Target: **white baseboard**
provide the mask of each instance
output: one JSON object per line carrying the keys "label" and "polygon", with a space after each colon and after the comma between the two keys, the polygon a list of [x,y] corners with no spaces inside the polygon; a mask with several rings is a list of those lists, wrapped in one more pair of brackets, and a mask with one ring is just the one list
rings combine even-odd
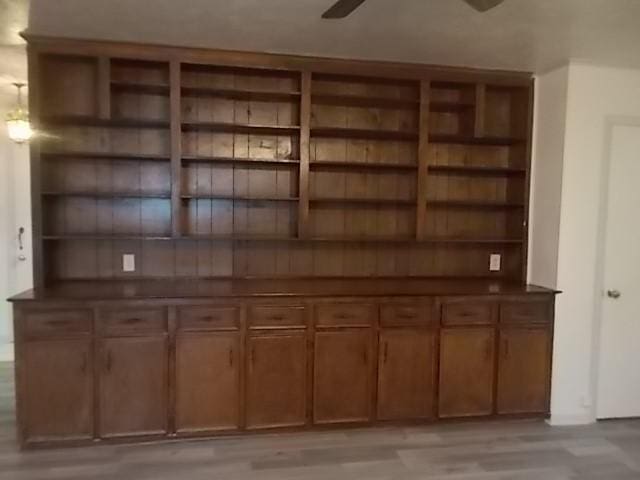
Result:
{"label": "white baseboard", "polygon": [[547,423],[552,426],[565,426],[586,425],[591,424],[596,422],[596,420],[591,413],[587,412],[582,413],[574,414],[552,414],[550,418]]}
{"label": "white baseboard", "polygon": [[13,343],[0,343],[0,362],[14,362],[14,347]]}

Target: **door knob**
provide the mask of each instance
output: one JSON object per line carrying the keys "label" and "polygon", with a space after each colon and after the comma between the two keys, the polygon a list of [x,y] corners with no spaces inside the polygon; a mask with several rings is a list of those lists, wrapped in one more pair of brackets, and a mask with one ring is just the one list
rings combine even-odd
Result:
{"label": "door knob", "polygon": [[616,299],[620,298],[621,294],[620,291],[616,290],[608,290],[607,293],[607,295],[609,298]]}

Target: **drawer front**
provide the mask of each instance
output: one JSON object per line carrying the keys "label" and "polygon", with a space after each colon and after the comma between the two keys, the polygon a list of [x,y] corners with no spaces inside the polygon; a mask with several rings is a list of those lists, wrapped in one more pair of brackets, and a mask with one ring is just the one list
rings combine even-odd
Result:
{"label": "drawer front", "polygon": [[375,306],[370,304],[348,304],[325,304],[316,306],[316,321],[318,326],[330,326],[361,327],[370,326],[375,323],[377,316],[377,310]]}
{"label": "drawer front", "polygon": [[445,304],[443,307],[443,313],[442,320],[444,325],[481,325],[493,323],[493,304],[484,302],[462,302],[458,303]]}
{"label": "drawer front", "polygon": [[88,334],[92,331],[92,312],[89,310],[62,310],[58,311],[29,311],[24,314],[25,326],[25,332],[28,337],[71,336],[69,335]]}
{"label": "drawer front", "polygon": [[163,308],[133,308],[129,309],[112,309],[102,310],[99,317],[101,322],[102,332],[106,334],[113,334],[162,333],[167,331],[167,311]]}
{"label": "drawer front", "polygon": [[528,323],[551,323],[549,304],[546,302],[529,302],[517,303],[515,302],[502,304],[500,308],[500,323],[513,323],[517,324]]}
{"label": "drawer front", "polygon": [[249,328],[299,328],[307,326],[305,307],[301,306],[252,306],[249,310],[248,318],[249,324]]}
{"label": "drawer front", "polygon": [[195,306],[191,307],[180,307],[178,310],[178,329],[182,331],[230,330],[235,330],[239,329],[239,308],[234,306]]}
{"label": "drawer front", "polygon": [[409,304],[405,305],[397,304],[399,305],[382,305],[380,309],[380,322],[383,327],[406,326],[417,326],[430,324],[433,320],[433,306],[428,304],[413,305]]}

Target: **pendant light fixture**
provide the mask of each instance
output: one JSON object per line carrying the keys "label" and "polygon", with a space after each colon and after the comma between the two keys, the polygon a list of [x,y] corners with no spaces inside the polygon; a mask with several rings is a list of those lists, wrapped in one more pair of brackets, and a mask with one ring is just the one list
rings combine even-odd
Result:
{"label": "pendant light fixture", "polygon": [[6,118],[8,135],[11,140],[19,144],[29,141],[33,134],[30,124],[28,111],[22,104],[22,88],[26,85],[23,83],[15,83],[13,84],[17,89],[18,93],[17,96],[18,98],[16,107],[8,113]]}

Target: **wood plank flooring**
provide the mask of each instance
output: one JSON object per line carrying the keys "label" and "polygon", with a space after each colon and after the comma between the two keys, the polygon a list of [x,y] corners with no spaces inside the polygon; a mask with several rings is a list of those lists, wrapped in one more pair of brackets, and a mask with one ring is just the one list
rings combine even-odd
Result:
{"label": "wood plank flooring", "polygon": [[508,479],[523,480],[601,479],[606,480],[640,479],[640,420],[608,422],[582,427],[551,427],[540,421],[518,421],[483,423],[464,423],[404,428],[380,428],[330,432],[310,432],[156,444],[104,446],[61,450],[19,452],[15,444],[12,364],[0,364],[0,480],[46,479],[191,480],[413,480],[421,479],[478,480]]}

